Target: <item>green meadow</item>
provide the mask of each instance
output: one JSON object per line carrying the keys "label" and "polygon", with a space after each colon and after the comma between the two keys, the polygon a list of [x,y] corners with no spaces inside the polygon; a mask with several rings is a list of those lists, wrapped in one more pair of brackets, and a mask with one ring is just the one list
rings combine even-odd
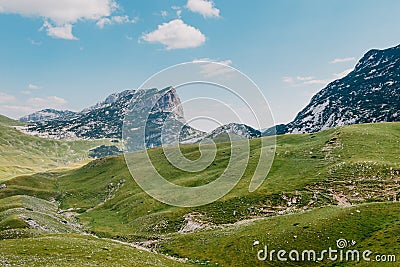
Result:
{"label": "green meadow", "polygon": [[[250,140],[250,160],[242,178],[230,193],[213,203],[195,208],[172,207],[151,198],[139,187],[129,173],[123,156],[100,158],[81,167],[53,170],[57,163],[54,159],[54,152],[63,155],[63,164],[84,158],[85,152],[94,143],[50,141],[29,136],[24,136],[5,125],[0,125],[3,140],[13,140],[1,144],[2,154],[0,166],[13,166],[17,157],[11,153],[20,153],[18,162],[35,172],[41,165],[40,173],[15,177],[1,176],[6,188],[0,190],[0,239],[2,264],[26,265],[32,257],[32,266],[41,266],[41,262],[55,262],[55,266],[67,266],[73,261],[81,265],[140,266],[171,266],[190,265],[229,266],[397,266],[393,263],[373,265],[363,262],[334,262],[326,260],[318,262],[299,262],[259,261],[256,253],[266,245],[276,250],[311,249],[318,251],[336,246],[336,240],[342,238],[357,241],[351,249],[370,250],[376,253],[400,255],[400,153],[400,122],[346,126],[312,134],[278,136],[274,163],[262,186],[252,194],[247,190],[258,161],[262,143],[260,139]],[[148,153],[155,168],[171,182],[190,187],[209,183],[219,177],[224,171],[230,159],[230,143],[217,143],[217,157],[209,167],[198,173],[187,173],[176,168],[168,162],[161,148],[149,149]],[[197,145],[182,145],[181,152],[190,160],[201,156]],[[137,162],[137,169],[145,171],[143,163]],[[56,143],[59,150],[53,149]]]}

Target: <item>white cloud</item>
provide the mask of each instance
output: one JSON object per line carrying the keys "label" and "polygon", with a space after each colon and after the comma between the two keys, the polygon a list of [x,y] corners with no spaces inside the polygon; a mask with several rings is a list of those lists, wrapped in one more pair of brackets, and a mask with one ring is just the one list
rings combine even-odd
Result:
{"label": "white cloud", "polygon": [[16,97],[12,95],[7,94],[2,92],[0,92],[0,103],[8,103],[16,101]]}
{"label": "white cloud", "polygon": [[26,95],[30,95],[32,92],[28,90],[23,90],[22,89],[21,94]]}
{"label": "white cloud", "polygon": [[326,85],[335,80],[340,79],[346,76],[351,72],[354,70],[352,69],[347,69],[342,72],[338,73],[334,73],[330,79],[315,79],[315,78],[311,76],[307,76],[303,77],[302,76],[298,76],[295,78],[288,76],[283,77],[282,80],[284,83],[288,83],[292,85],[292,86],[307,85]]}
{"label": "white cloud", "polygon": [[[204,59],[197,59],[193,60],[194,63],[198,62],[202,62],[206,64],[201,66],[201,73],[206,77],[210,77],[221,76],[230,73],[234,72],[234,69],[226,66],[231,66],[233,62],[231,60],[227,60],[219,61],[207,58],[202,58]],[[207,63],[210,62],[212,63]]]}
{"label": "white cloud", "polygon": [[164,10],[162,12],[161,10],[161,15],[164,19],[165,18],[168,16],[168,12]]}
{"label": "white cloud", "polygon": [[58,25],[61,25],[74,23],[80,20],[97,20],[103,17],[111,16],[111,14],[118,6],[114,0],[59,0],[55,1],[43,0],[0,0],[0,12],[4,13],[19,14],[28,17],[43,17],[49,19]]}
{"label": "white cloud", "polygon": [[41,98],[37,97],[28,99],[26,102],[27,102],[27,104],[33,107],[44,108],[59,108],[63,106],[68,103],[66,100],[60,97],[54,96],[47,96],[49,97]]}
{"label": "white cloud", "polygon": [[339,58],[335,59],[329,63],[333,64],[342,63],[351,62],[355,61],[355,57],[350,57],[346,58]]}
{"label": "white cloud", "polygon": [[40,46],[43,44],[40,42],[38,42],[32,39],[28,39],[28,40],[32,45],[36,46]]}
{"label": "white cloud", "polygon": [[43,18],[45,23],[42,28],[47,28],[47,34],[52,37],[70,40],[75,40],[77,39],[72,33],[73,24],[79,21],[90,20],[97,21],[105,17],[110,17],[114,11],[118,9],[117,3],[113,0],[40,0],[0,0],[0,13],[13,14],[18,14],[27,17],[36,17]]}
{"label": "white cloud", "polygon": [[306,81],[302,84],[309,85],[326,85],[333,80],[329,79],[313,79],[311,80]]}
{"label": "white cloud", "polygon": [[[180,6],[171,6],[171,9],[175,11],[176,12],[176,16],[179,20],[181,17],[182,11],[182,7]],[[166,11],[161,11],[164,12],[168,12]],[[164,15],[163,17],[165,18]]]}
{"label": "white cloud", "polygon": [[346,76],[351,72],[354,70],[352,69],[348,69],[346,70],[342,71],[344,72],[336,73],[334,75],[335,79],[340,79]]}
{"label": "white cloud", "polygon": [[197,13],[201,14],[204,17],[214,17],[218,18],[220,15],[220,10],[214,6],[214,2],[210,0],[211,1],[205,0],[188,0],[186,7],[191,11]]}
{"label": "white cloud", "polygon": [[282,81],[285,83],[294,83],[294,81],[293,77],[287,76],[283,77],[282,76]]}
{"label": "white cloud", "polygon": [[54,38],[58,39],[73,40],[78,40],[78,38],[73,35],[72,30],[72,26],[71,24],[67,24],[60,26],[54,26],[49,23],[50,22],[45,21],[41,29],[41,30],[46,29],[47,35]]}
{"label": "white cloud", "polygon": [[[39,110],[47,108],[51,108],[60,109],[65,107],[68,102],[64,99],[60,97],[55,96],[51,96],[40,98],[38,97],[30,98],[26,100],[20,100],[13,96],[8,95],[0,92],[0,113],[13,118],[18,118],[27,114],[32,113]],[[21,94],[29,94],[31,91],[22,91]]]}
{"label": "white cloud", "polygon": [[23,105],[0,105],[0,114],[16,119],[17,119],[23,116],[34,112],[37,111],[37,110],[29,106]]}
{"label": "white cloud", "polygon": [[159,43],[165,45],[167,50],[186,48],[194,48],[202,45],[206,41],[206,37],[201,33],[201,31],[194,27],[186,24],[180,19],[176,19],[166,23],[164,23],[158,26],[157,30],[146,34],[143,34],[140,40],[143,40],[149,43]]}
{"label": "white cloud", "polygon": [[135,23],[139,20],[138,19],[136,16],[134,19],[130,19],[129,16],[125,15],[126,16],[113,16],[108,18],[106,17],[99,19],[96,24],[98,27],[102,29],[106,25],[116,24]]}
{"label": "white cloud", "polygon": [[34,84],[28,84],[27,88],[29,89],[36,90],[41,88],[42,87]]}
{"label": "white cloud", "polygon": [[299,81],[309,81],[314,79],[315,78],[310,76],[308,77],[297,76],[296,80],[297,79]]}

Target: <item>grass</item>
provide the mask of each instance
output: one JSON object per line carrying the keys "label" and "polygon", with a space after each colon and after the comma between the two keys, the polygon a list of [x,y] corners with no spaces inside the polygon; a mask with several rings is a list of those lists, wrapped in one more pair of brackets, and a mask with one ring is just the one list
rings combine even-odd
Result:
{"label": "grass", "polygon": [[[221,266],[335,266],[335,262],[326,260],[317,264],[294,262],[278,262],[275,255],[274,262],[268,260],[264,262],[257,259],[257,252],[266,245],[271,249],[291,251],[293,248],[299,251],[308,250],[320,251],[331,247],[336,250],[336,240],[343,238],[357,241],[356,246],[349,248],[361,251],[370,250],[377,254],[391,254],[400,256],[400,241],[399,237],[400,231],[400,203],[374,203],[361,205],[354,207],[341,207],[333,206],[315,209],[297,214],[292,214],[256,220],[241,224],[230,225],[208,230],[185,234],[174,234],[167,237],[160,242],[159,249],[165,253],[203,262],[217,263]],[[355,266],[354,261],[340,266]],[[397,266],[393,263],[382,266]],[[259,245],[253,245],[255,241],[259,241]]]}
{"label": "grass", "polygon": [[41,233],[80,233],[82,232],[79,225],[74,219],[68,218],[58,213],[58,205],[45,200],[29,196],[23,195],[21,196],[14,196],[2,199],[0,199],[0,238],[3,239],[20,238],[18,237],[35,236]]}
{"label": "grass", "polygon": [[[27,176],[17,177],[5,182],[7,188],[0,190],[0,199],[9,199],[18,195],[27,195],[47,201],[54,199],[63,211],[69,209],[82,225],[81,231],[89,232],[101,237],[117,239],[128,242],[138,242],[152,240],[159,245],[158,250],[162,252],[186,257],[198,263],[245,266],[256,264],[252,244],[256,240],[285,248],[307,245],[312,249],[334,244],[335,238],[353,238],[361,247],[371,247],[377,251],[398,252],[399,206],[397,202],[400,198],[400,156],[398,152],[400,137],[400,123],[383,123],[347,126],[312,134],[278,136],[275,159],[268,177],[257,191],[249,194],[248,187],[259,157],[261,145],[260,139],[250,140],[250,160],[241,180],[231,192],[214,203],[194,208],[179,208],[160,203],[144,193],[131,176],[122,157],[108,157],[93,161],[79,169],[64,169]],[[196,186],[208,183],[223,173],[229,161],[230,143],[219,143],[216,160],[207,168],[197,174],[183,172],[167,162],[161,148],[149,149],[149,155],[158,171],[174,183],[186,186]],[[188,215],[196,215],[199,224],[211,229],[186,234],[178,233],[187,223]],[[14,215],[0,220],[3,225],[16,225],[25,231],[23,236],[34,236],[38,234],[32,227],[24,228],[24,224]],[[197,159],[200,154],[197,145],[184,145],[181,152],[191,159]],[[146,176],[146,169],[141,162],[136,162],[136,167]],[[341,203],[339,199],[356,206],[348,207],[335,206]],[[3,205],[5,210],[13,210],[12,206]],[[329,241],[324,233],[329,233]],[[342,229],[341,233],[334,229]]]}
{"label": "grass", "polygon": [[0,116],[0,182],[22,175],[46,171],[54,168],[63,167],[87,159],[89,150],[100,145],[111,143],[107,140],[87,141],[64,141],[45,139],[24,134],[9,126],[17,126],[22,124],[3,116]]}
{"label": "grass", "polygon": [[25,125],[25,124],[16,120],[14,120],[2,115],[0,115],[0,124],[7,126],[21,126]]}
{"label": "grass", "polygon": [[130,246],[107,240],[97,239],[91,236],[71,235],[46,235],[34,238],[25,238],[22,242],[16,239],[6,240],[0,240],[0,265],[5,266],[104,266],[192,266],[189,264],[185,264],[147,251],[139,250]]}

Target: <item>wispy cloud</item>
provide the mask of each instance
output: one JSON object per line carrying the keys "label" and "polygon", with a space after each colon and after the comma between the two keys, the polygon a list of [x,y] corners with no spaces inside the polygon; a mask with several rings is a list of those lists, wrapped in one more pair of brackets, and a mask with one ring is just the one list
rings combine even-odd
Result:
{"label": "wispy cloud", "polygon": [[168,11],[164,10],[160,12],[161,16],[164,18],[168,17]]}
{"label": "wispy cloud", "polygon": [[36,41],[32,39],[28,39],[28,40],[32,45],[36,46],[40,46],[43,44],[40,42]]}
{"label": "wispy cloud", "polygon": [[[37,97],[32,97],[26,100],[15,97],[15,96],[4,93],[0,93],[0,113],[14,118],[18,118],[24,115],[43,109],[47,108],[51,108],[60,109],[65,107],[68,102],[63,98],[57,96]],[[29,95],[31,91],[23,91],[20,93],[24,94]]]}
{"label": "wispy cloud", "polygon": [[352,72],[354,70],[351,68],[349,69],[347,69],[342,72],[338,73],[335,73],[334,75],[335,79],[340,79],[346,76]]}
{"label": "wispy cloud", "polygon": [[282,81],[285,83],[290,83],[291,84],[295,82],[293,81],[295,81],[293,77],[288,76],[284,76],[283,78],[282,76]]}
{"label": "wispy cloud", "polygon": [[306,81],[304,82],[312,80],[315,78],[310,76],[306,77],[298,76],[295,78],[299,81]]}
{"label": "wispy cloud", "polygon": [[355,61],[355,57],[348,57],[346,58],[337,58],[331,61],[330,63],[333,64],[342,63],[351,62]]}
{"label": "wispy cloud", "polygon": [[37,97],[28,99],[26,102],[28,104],[33,107],[44,108],[58,108],[63,106],[67,104],[68,102],[64,99],[60,97],[54,96],[47,96],[49,97],[41,98]]}
{"label": "wispy cloud", "polygon": [[17,100],[15,96],[7,94],[7,93],[0,92],[0,103],[8,103],[13,102]]}
{"label": "wispy cloud", "polygon": [[96,24],[100,29],[103,29],[105,25],[119,24],[134,23],[138,23],[136,22],[140,19],[138,17],[132,18],[134,19],[128,18],[130,17],[126,15],[124,16],[119,16],[105,17],[98,20]]}
{"label": "wispy cloud", "polygon": [[311,80],[306,81],[302,84],[309,85],[325,85],[332,81],[332,79],[313,79]]}
{"label": "wispy cloud", "polygon": [[332,77],[327,79],[318,79],[312,76],[299,76],[295,77],[287,76],[282,77],[282,81],[293,86],[308,85],[326,85],[335,80],[340,79],[348,75],[354,69],[347,69],[342,72],[332,74]]}
{"label": "wispy cloud", "polygon": [[28,84],[27,88],[33,90],[41,89],[41,86],[33,84]]}
{"label": "wispy cloud", "polygon": [[192,26],[186,24],[180,19],[176,19],[169,22],[159,25],[155,31],[142,35],[139,40],[140,41],[142,40],[149,43],[158,43],[163,44],[166,48],[168,50],[187,48],[193,48],[201,46],[206,40],[205,35],[198,29]]}
{"label": "wispy cloud", "polygon": [[232,66],[232,60],[226,60],[220,61],[207,58],[202,58],[204,59],[197,59],[193,60],[194,63],[199,62],[204,63],[201,67],[201,73],[206,77],[212,77],[226,75],[226,74],[234,72],[234,69],[226,66]]}
{"label": "wispy cloud", "polygon": [[78,40],[78,38],[73,35],[72,30],[72,24],[65,24],[61,26],[54,26],[50,23],[47,21],[45,21],[41,29],[39,30],[46,30],[48,36],[58,39],[71,40]]}
{"label": "wispy cloud", "polygon": [[204,18],[212,17],[216,18],[220,17],[220,11],[217,7],[216,9],[214,2],[210,0],[188,0],[186,7],[191,11],[197,13],[201,14]]}
{"label": "wispy cloud", "polygon": [[327,80],[317,79],[311,76],[300,76],[294,77],[286,76],[282,78],[282,82],[290,84],[294,86],[303,85],[316,85],[320,84],[322,85],[326,84],[330,82],[330,80],[326,79]]}

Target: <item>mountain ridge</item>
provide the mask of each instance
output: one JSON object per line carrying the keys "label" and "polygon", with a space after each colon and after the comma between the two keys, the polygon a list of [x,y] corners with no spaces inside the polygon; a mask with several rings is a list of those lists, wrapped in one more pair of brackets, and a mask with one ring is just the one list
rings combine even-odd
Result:
{"label": "mountain ridge", "polygon": [[[231,133],[243,138],[249,139],[259,137],[262,133],[244,124],[232,123],[220,127],[208,133],[196,129],[186,124],[180,99],[174,88],[170,86],[160,90],[155,88],[144,90],[126,90],[114,93],[90,107],[86,108],[79,112],[65,111],[61,111],[50,109],[46,109],[23,117],[19,120],[27,121],[27,125],[16,128],[28,134],[46,138],[57,139],[69,139],[73,140],[82,139],[86,140],[107,138],[116,139],[121,139],[124,119],[127,111],[133,108],[140,110],[141,108],[134,105],[147,105],[151,102],[156,103],[150,115],[147,119],[146,132],[146,146],[149,148],[156,147],[161,145],[161,130],[163,123],[173,112],[173,118],[182,130],[178,139],[184,143],[194,143],[200,141],[205,138],[213,138],[222,133]],[[167,141],[173,139],[166,137]]]}
{"label": "mountain ridge", "polygon": [[[359,61],[353,70],[346,76],[330,83],[315,95],[312,98],[309,103],[304,109],[300,111],[292,122],[275,126],[277,134],[283,134],[310,133],[328,129],[339,126],[364,123],[385,122],[400,121],[400,45],[382,50],[377,49],[373,49],[367,52]],[[270,135],[273,127],[262,133],[265,136]]]}

